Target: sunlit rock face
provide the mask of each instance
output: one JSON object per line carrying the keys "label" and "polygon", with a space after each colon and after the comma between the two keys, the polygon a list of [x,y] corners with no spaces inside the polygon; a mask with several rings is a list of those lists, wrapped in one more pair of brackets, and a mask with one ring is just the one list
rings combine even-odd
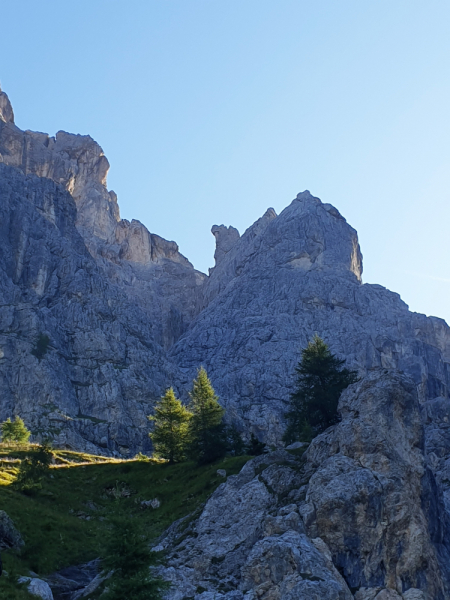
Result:
{"label": "sunlit rock face", "polygon": [[3,91],[0,95],[0,162],[18,168],[24,173],[50,179],[60,185],[70,193],[76,205],[76,226],[90,252],[109,279],[120,287],[147,315],[147,319],[152,321],[155,339],[163,346],[167,348],[183,333],[199,310],[201,303],[200,292],[205,275],[195,270],[187,259],[179,253],[177,244],[152,234],[138,221],[121,220],[116,193],[107,190],[106,183],[109,163],[100,146],[89,135],[75,135],[60,131],[53,137],[43,133],[21,130],[15,125],[11,106],[6,95]]}
{"label": "sunlit rock face", "polygon": [[[100,146],[90,137],[59,132],[55,136],[17,129],[8,96],[0,92],[0,160],[2,164],[1,284],[5,299],[0,345],[0,368],[3,375],[0,418],[19,412],[34,428],[80,448],[85,444],[107,452],[131,452],[148,446],[146,415],[167,386],[173,385],[184,399],[199,365],[205,365],[230,419],[247,435],[252,431],[269,443],[279,445],[284,426],[282,417],[292,389],[294,368],[307,341],[317,332],[338,356],[362,375],[376,368],[401,369],[413,378],[421,403],[449,395],[450,332],[444,321],[411,312],[399,296],[380,286],[362,284],[362,258],[356,232],[335,208],[304,191],[279,216],[271,208],[241,235],[233,226],[216,225],[211,229],[216,241],[215,265],[207,276],[197,271],[179,251],[177,244],[150,232],[141,222],[120,219],[117,196],[105,186],[109,164]],[[40,334],[50,337],[48,352],[39,360],[31,353]],[[45,415],[56,415],[51,424]]]}

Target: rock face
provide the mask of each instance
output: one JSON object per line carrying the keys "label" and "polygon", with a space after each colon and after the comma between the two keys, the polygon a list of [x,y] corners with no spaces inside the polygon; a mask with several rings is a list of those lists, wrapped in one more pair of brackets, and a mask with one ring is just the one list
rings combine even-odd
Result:
{"label": "rock face", "polygon": [[19,413],[34,433],[51,435],[57,443],[80,449],[128,455],[148,447],[146,416],[164,390],[172,384],[184,399],[199,366],[205,365],[228,416],[241,430],[277,446],[284,428],[283,415],[292,389],[294,369],[301,349],[316,331],[339,357],[362,375],[378,368],[400,369],[412,377],[431,428],[429,442],[434,447],[436,476],[446,481],[446,466],[440,457],[442,430],[431,425],[449,396],[450,331],[443,320],[410,312],[398,295],[376,285],[362,284],[362,258],[356,233],[335,208],[304,191],[278,216],[271,208],[241,236],[234,227],[214,226],[212,232],[216,239],[215,266],[207,276],[195,270],[175,244],[149,232],[141,222],[121,220],[116,195],[105,186],[109,164],[99,145],[91,137],[58,132],[56,136],[21,130],[15,125],[13,110],[6,94],[0,91],[0,420]]}
{"label": "rock face", "polygon": [[87,248],[109,279],[120,287],[147,315],[147,319],[154,322],[154,340],[168,348],[185,330],[200,308],[200,291],[205,275],[195,270],[186,258],[179,253],[177,244],[152,234],[138,221],[121,220],[116,193],[107,190],[106,181],[109,165],[101,147],[89,136],[75,135],[60,131],[53,138],[43,133],[20,130],[14,123],[14,115],[6,93],[0,91],[0,162],[18,168],[26,175],[31,174],[54,181],[70,193],[76,205],[76,224]]}
{"label": "rock face", "polygon": [[29,428],[34,432],[52,433],[56,444],[96,451],[121,451],[124,455],[147,442],[142,432],[146,427],[146,418],[165,383],[174,375],[160,345],[155,342],[151,324],[139,306],[130,302],[118,286],[112,285],[87,249],[75,226],[76,208],[71,195],[49,179],[24,174],[17,169],[0,164],[0,347],[1,391],[0,420],[14,414],[23,415]]}
{"label": "rock face", "polygon": [[[445,489],[430,467],[430,450],[425,442],[429,426],[423,425],[417,392],[412,379],[392,370],[378,369],[344,392],[340,402],[342,421],[316,438],[302,456],[300,450],[275,452],[248,462],[239,475],[228,478],[208,500],[199,518],[177,536],[173,526],[157,547],[168,551],[168,563],[162,573],[175,584],[166,598],[172,600],[193,597],[197,600],[211,597],[242,598],[246,600],[329,599],[387,600],[391,598],[443,600],[450,594],[450,529],[444,501]],[[441,452],[441,460],[450,460],[447,448]],[[442,425],[442,415],[436,418],[434,429]]]}

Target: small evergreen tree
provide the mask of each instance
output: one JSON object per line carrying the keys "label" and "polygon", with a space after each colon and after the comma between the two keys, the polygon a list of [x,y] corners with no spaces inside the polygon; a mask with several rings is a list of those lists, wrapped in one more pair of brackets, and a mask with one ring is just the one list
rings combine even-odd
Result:
{"label": "small evergreen tree", "polygon": [[188,436],[188,426],[191,414],[182,404],[180,400],[176,398],[173,388],[169,388],[156,406],[154,415],[148,417],[150,421],[154,421],[154,428],[153,432],[149,434],[156,452],[161,457],[169,460],[169,463],[179,462],[185,458],[186,447]]}
{"label": "small evergreen tree", "polygon": [[205,369],[201,367],[195,380],[190,395],[191,401],[190,408],[192,415],[189,425],[189,455],[200,464],[206,464],[224,456],[227,449],[227,438],[226,429],[222,421],[225,412],[218,402],[218,398],[212,386]]}
{"label": "small evergreen tree", "polygon": [[315,335],[302,352],[302,358],[296,369],[297,378],[295,391],[291,396],[290,407],[286,414],[287,427],[283,438],[286,443],[291,443],[295,441],[310,441],[313,437],[339,421],[338,404],[342,391],[357,380],[356,371],[351,371],[343,366],[345,361],[339,359],[331,353],[328,346],[319,336]]}
{"label": "small evergreen tree", "polygon": [[243,439],[237,428],[233,424],[226,427],[227,448],[227,452],[233,456],[242,456],[245,452],[245,444]]}
{"label": "small evergreen tree", "polygon": [[16,416],[14,422],[9,418],[0,425],[2,441],[5,443],[10,443],[25,444],[28,442],[31,432],[27,429],[23,420],[18,416]]}
{"label": "small evergreen tree", "polygon": [[142,533],[143,529],[141,524],[134,518],[127,518],[116,516],[111,519],[112,528],[104,549],[103,567],[106,573],[112,572],[111,576],[107,581],[107,591],[101,595],[106,600],[123,600],[127,598],[135,600],[162,600],[164,591],[168,589],[169,584],[159,577],[152,574],[150,568],[159,563],[156,553],[150,551],[148,539]]}
{"label": "small evergreen tree", "polygon": [[27,492],[41,487],[43,478],[48,474],[53,455],[51,447],[48,442],[43,442],[43,444],[31,452],[31,454],[21,461],[18,474],[14,484],[16,488],[24,492]]}
{"label": "small evergreen tree", "polygon": [[246,448],[246,454],[252,456],[258,456],[266,452],[266,444],[258,440],[252,431],[250,440]]}

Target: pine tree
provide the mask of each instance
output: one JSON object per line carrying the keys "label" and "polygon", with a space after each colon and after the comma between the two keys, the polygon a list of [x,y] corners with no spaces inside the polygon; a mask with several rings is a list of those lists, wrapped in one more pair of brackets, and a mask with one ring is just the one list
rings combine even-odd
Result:
{"label": "pine tree", "polygon": [[29,456],[22,460],[19,469],[16,480],[14,482],[14,486],[18,489],[24,492],[41,488],[43,478],[48,474],[53,455],[51,447],[49,443],[44,441],[41,446],[31,452]]}
{"label": "pine tree", "polygon": [[170,585],[159,577],[152,574],[149,568],[158,564],[158,559],[156,554],[150,551],[148,539],[143,534],[142,525],[134,518],[116,516],[111,519],[112,527],[104,550],[103,567],[106,573],[113,573],[107,580],[107,591],[101,595],[106,600],[123,600],[127,598],[135,600],[162,600],[164,592]]}
{"label": "pine tree", "polygon": [[246,447],[246,454],[252,456],[257,456],[261,455],[266,452],[266,444],[258,440],[252,431],[251,437],[247,446]]}
{"label": "pine tree", "polygon": [[189,425],[189,451],[190,457],[196,460],[200,464],[206,464],[224,456],[227,448],[227,435],[225,426],[222,421],[225,412],[218,402],[218,398],[212,386],[205,369],[201,367],[194,382],[190,395],[191,401],[190,408],[192,415]]}
{"label": "pine tree", "polygon": [[173,388],[169,388],[156,406],[154,415],[147,417],[154,422],[154,428],[153,432],[149,434],[152,440],[155,451],[161,457],[169,460],[169,463],[179,462],[185,458],[185,454],[188,436],[188,425],[192,414],[182,404],[180,400],[176,398]]}
{"label": "pine tree", "polygon": [[2,440],[5,443],[12,443],[25,444],[28,442],[31,432],[27,429],[23,420],[18,416],[16,416],[14,422],[9,418],[0,425]]}
{"label": "pine tree", "polygon": [[246,447],[243,439],[240,433],[237,428],[233,425],[225,426],[225,432],[227,443],[226,447],[227,453],[231,454],[231,456],[240,456],[245,454],[245,449]]}
{"label": "pine tree", "polygon": [[302,358],[296,369],[297,378],[295,391],[291,396],[290,407],[286,414],[287,428],[283,438],[286,443],[290,443],[294,441],[310,441],[313,437],[339,421],[338,402],[343,390],[357,380],[356,371],[351,371],[344,367],[345,361],[339,359],[331,353],[328,346],[319,336],[315,335],[302,352]]}

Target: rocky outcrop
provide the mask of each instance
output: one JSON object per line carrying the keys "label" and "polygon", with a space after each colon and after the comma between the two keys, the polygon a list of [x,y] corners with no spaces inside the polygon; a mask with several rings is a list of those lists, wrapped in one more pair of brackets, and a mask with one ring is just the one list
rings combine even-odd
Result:
{"label": "rocky outcrop", "polygon": [[[419,400],[413,381],[399,372],[379,368],[343,393],[340,403],[342,421],[316,438],[307,450],[279,451],[257,458],[246,464],[239,475],[230,477],[211,496],[198,519],[183,530],[183,521],[178,527],[178,538],[173,528],[161,539],[157,549],[166,549],[169,559],[162,573],[175,584],[166,597],[171,600],[193,597],[197,600],[211,597],[236,598],[269,600],[318,598],[370,600],[405,599],[444,600],[450,593],[449,529],[443,501],[444,488],[427,466],[426,431],[421,421]],[[446,449],[441,458],[449,460],[449,453]]]}

